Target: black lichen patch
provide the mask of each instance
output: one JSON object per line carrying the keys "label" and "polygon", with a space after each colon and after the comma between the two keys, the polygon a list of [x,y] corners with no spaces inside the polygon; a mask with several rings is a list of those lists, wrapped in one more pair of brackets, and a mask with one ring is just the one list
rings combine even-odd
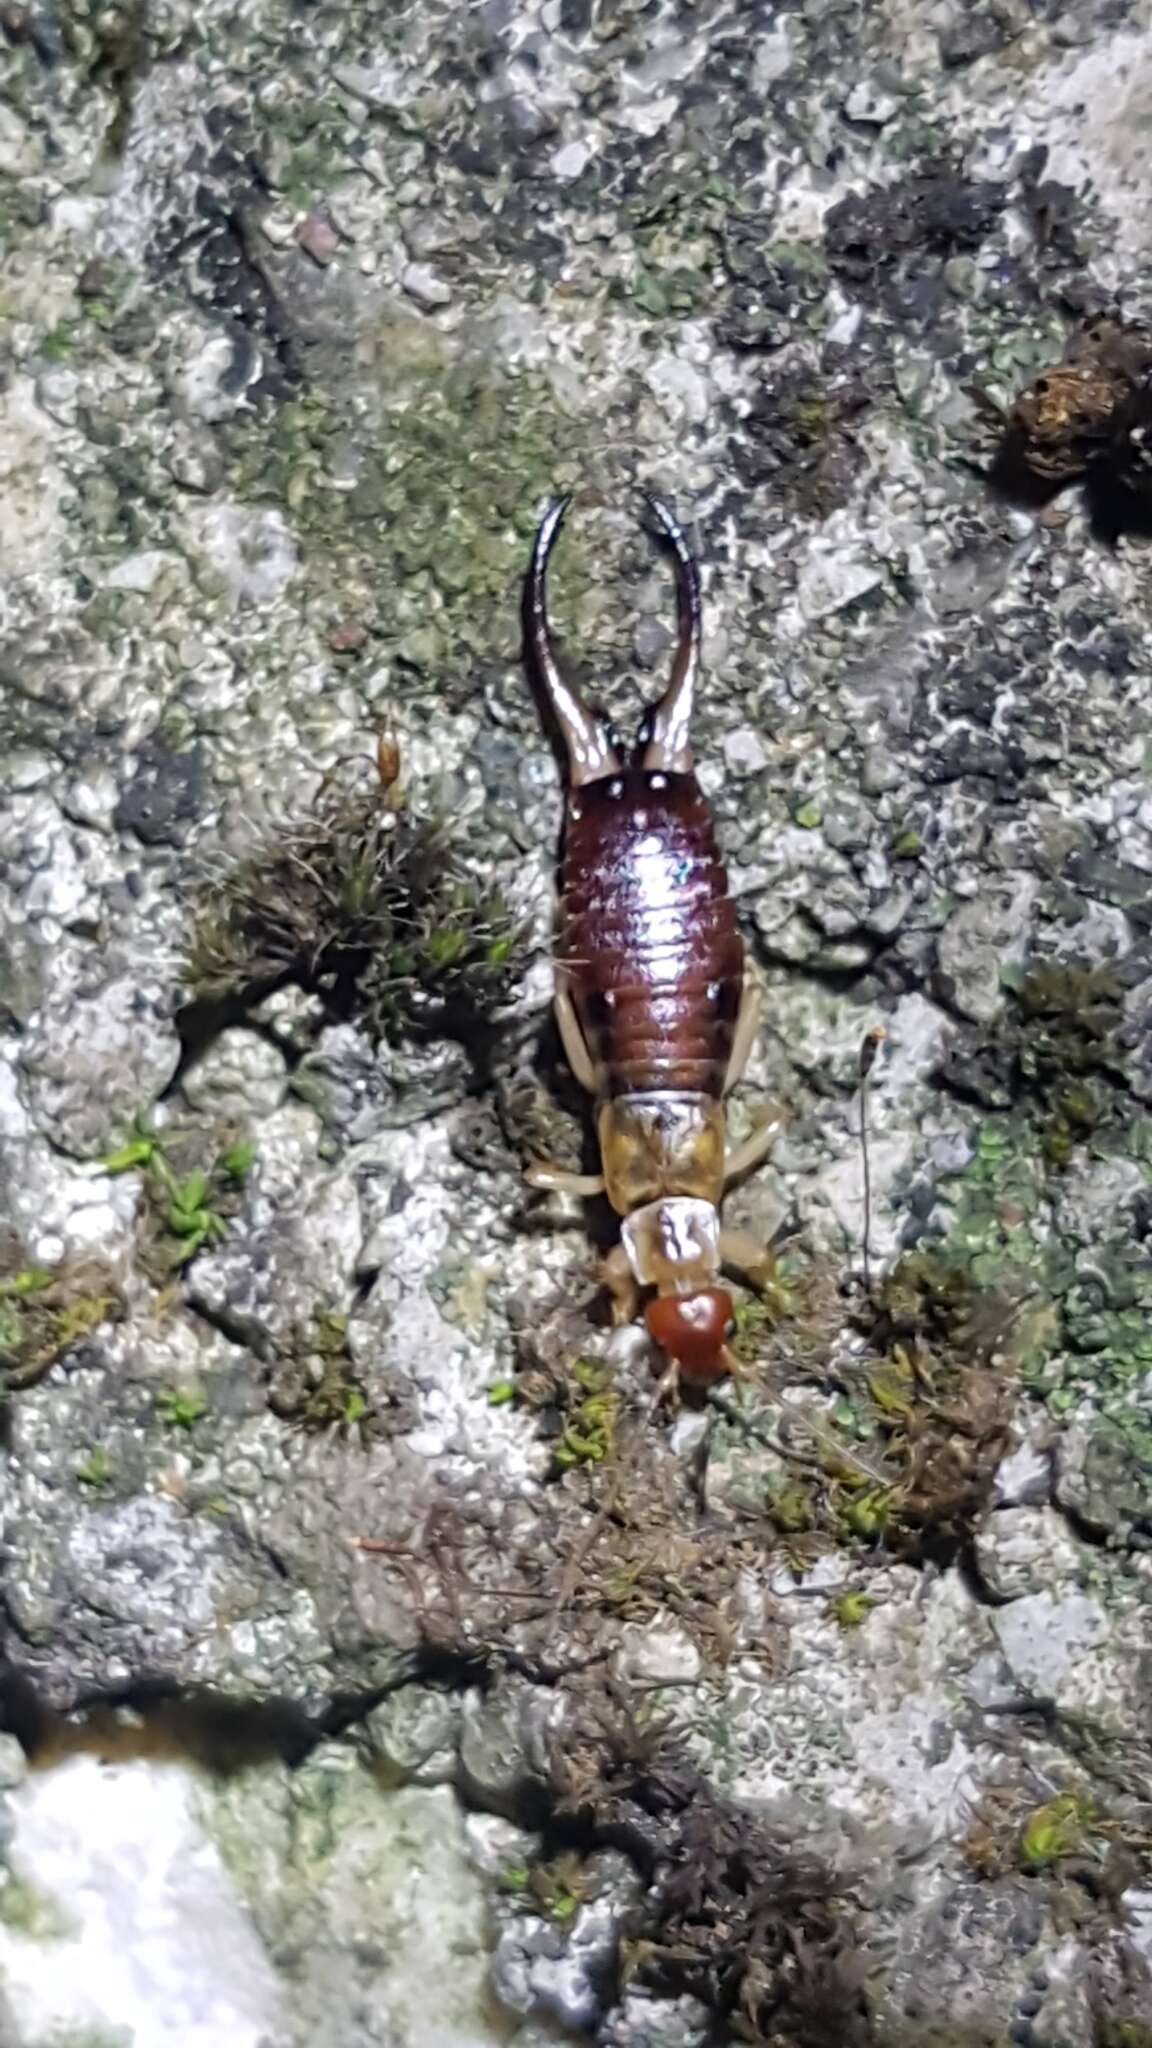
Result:
{"label": "black lichen patch", "polygon": [[931,162],[893,184],[865,195],[850,194],[829,210],[824,223],[825,251],[830,270],[850,284],[855,292],[885,305],[891,312],[923,319],[934,304],[944,263],[954,254],[978,248],[996,225],[1007,201],[1007,187],[987,181],[966,179],[948,162]]}
{"label": "black lichen patch", "polygon": [[56,1362],[80,1351],[102,1326],[121,1320],[126,1310],[121,1288],[108,1268],[96,1260],[71,1260],[46,1269],[23,1261],[18,1246],[9,1242],[0,1252],[0,1395],[35,1384]]}
{"label": "black lichen patch", "polygon": [[202,751],[198,746],[186,751],[173,751],[158,740],[152,740],[141,749],[133,776],[123,789],[115,814],[115,824],[123,831],[130,831],[147,846],[180,844],[199,812],[203,801],[204,764]]}
{"label": "black lichen patch", "polygon": [[1121,1042],[1123,988],[1114,969],[1052,961],[1004,975],[1009,1005],[990,1031],[966,1033],[954,1042],[938,1071],[938,1081],[952,1092],[987,1109],[1003,1110],[1021,1106],[1036,1127],[1044,1157],[1057,1169],[1067,1164],[1077,1146],[1123,1124],[1126,1115],[1125,1054]]}
{"label": "black lichen patch", "polygon": [[861,461],[852,425],[870,404],[870,393],[859,379],[821,379],[799,370],[779,378],[766,379],[751,406],[731,450],[736,471],[753,487],[770,481],[776,490],[792,499],[799,513],[822,519],[846,498]]}
{"label": "black lichen patch", "polygon": [[776,350],[821,321],[830,279],[823,255],[817,245],[801,242],[770,242],[765,239],[762,219],[735,214],[728,222],[722,244],[722,263],[730,282],[724,307],[714,326],[719,343],[740,353]]}
{"label": "black lichen patch", "polygon": [[268,837],[201,896],[186,971],[187,984],[196,998],[247,1003],[290,983],[320,995],[331,1016],[357,1021],[371,1036],[454,1037],[473,1044],[511,993],[520,968],[519,927],[500,892],[474,876],[443,824],[385,806],[378,793],[335,792],[323,797],[311,815]]}

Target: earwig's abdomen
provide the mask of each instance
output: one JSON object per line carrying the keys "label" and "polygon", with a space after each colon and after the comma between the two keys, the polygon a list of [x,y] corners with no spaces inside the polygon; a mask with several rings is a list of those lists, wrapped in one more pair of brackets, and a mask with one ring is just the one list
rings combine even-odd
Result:
{"label": "earwig's abdomen", "polygon": [[609,1097],[667,1091],[720,1098],[726,1077],[743,980],[743,946],[706,802],[693,774],[650,773],[637,769],[576,788],[569,797],[560,879],[561,925],[557,957],[576,1007],[590,1052],[602,1070]]}

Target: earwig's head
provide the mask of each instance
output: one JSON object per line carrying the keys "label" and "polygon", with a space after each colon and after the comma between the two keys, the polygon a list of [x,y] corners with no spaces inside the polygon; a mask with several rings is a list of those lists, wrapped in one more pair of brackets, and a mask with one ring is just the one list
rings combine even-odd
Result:
{"label": "earwig's head", "polygon": [[734,1326],[733,1302],[726,1291],[710,1286],[689,1294],[668,1294],[652,1300],[645,1309],[645,1323],[652,1340],[679,1366],[683,1379],[706,1386],[725,1377],[732,1368],[725,1348]]}

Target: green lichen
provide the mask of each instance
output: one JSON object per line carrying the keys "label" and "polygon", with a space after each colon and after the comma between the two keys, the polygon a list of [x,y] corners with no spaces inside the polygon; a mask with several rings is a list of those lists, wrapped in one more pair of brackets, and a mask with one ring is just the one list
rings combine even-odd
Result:
{"label": "green lichen", "polygon": [[[406,669],[435,677],[442,701],[472,688],[476,661],[514,653],[514,616],[507,599],[521,573],[541,502],[559,489],[596,480],[585,423],[564,411],[548,383],[533,374],[453,359],[435,331],[416,319],[396,322],[378,341],[388,365],[387,393],[342,405],[313,391],[280,407],[271,419],[231,428],[234,490],[246,501],[275,504],[287,514],[308,558],[313,586],[337,593],[341,617],[352,615]],[[590,562],[584,567],[578,521],[556,560],[559,617],[575,584],[588,588],[595,576]]]}

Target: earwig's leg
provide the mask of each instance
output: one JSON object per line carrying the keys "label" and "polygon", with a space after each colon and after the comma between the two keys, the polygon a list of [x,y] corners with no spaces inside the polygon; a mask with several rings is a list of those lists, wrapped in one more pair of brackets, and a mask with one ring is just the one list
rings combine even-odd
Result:
{"label": "earwig's leg", "polygon": [[783,1111],[777,1107],[768,1111],[752,1132],[725,1160],[725,1182],[741,1177],[764,1160],[785,1122]]}
{"label": "earwig's leg", "polygon": [[667,691],[648,714],[641,730],[641,765],[645,772],[690,773],[694,764],[689,736],[695,686],[700,664],[701,642],[701,594],[698,568],[683,531],[673,514],[661,501],[651,496],[648,502],[675,553],[679,638]]}
{"label": "earwig's leg", "polygon": [[570,500],[565,496],[552,503],[538,530],[522,598],[522,621],[525,652],[560,735],[567,753],[569,781],[573,789],[621,772],[621,763],[603,722],[590,712],[563,674],[556,659],[547,614],[545,582],[548,561]]}
{"label": "earwig's leg", "polygon": [[763,1007],[763,991],[758,983],[748,978],[743,987],[736,1021],[732,1047],[724,1085],[725,1095],[733,1088],[742,1076],[758,1031]]}
{"label": "earwig's leg", "polygon": [[582,1174],[543,1162],[534,1162],[525,1169],[524,1177],[527,1183],[534,1188],[566,1193],[582,1197],[591,1197],[603,1193],[605,1184],[602,1175]]}
{"label": "earwig's leg", "polygon": [[674,1359],[662,1375],[656,1386],[645,1420],[645,1424],[650,1424],[666,1397],[670,1398],[675,1406],[679,1408],[679,1399],[680,1367]]}
{"label": "earwig's leg", "polygon": [[772,1250],[747,1232],[724,1225],[720,1233],[720,1256],[723,1269],[732,1273],[759,1293],[770,1284],[776,1265],[776,1259]]}
{"label": "earwig's leg", "polygon": [[565,1054],[574,1077],[588,1093],[596,1095],[599,1086],[596,1068],[588,1049],[571,997],[565,987],[558,983],[554,997],[554,1012]]}
{"label": "earwig's leg", "polygon": [[617,1327],[634,1321],[639,1305],[639,1289],[624,1247],[618,1244],[604,1259],[601,1272],[603,1283],[611,1296],[613,1321]]}

